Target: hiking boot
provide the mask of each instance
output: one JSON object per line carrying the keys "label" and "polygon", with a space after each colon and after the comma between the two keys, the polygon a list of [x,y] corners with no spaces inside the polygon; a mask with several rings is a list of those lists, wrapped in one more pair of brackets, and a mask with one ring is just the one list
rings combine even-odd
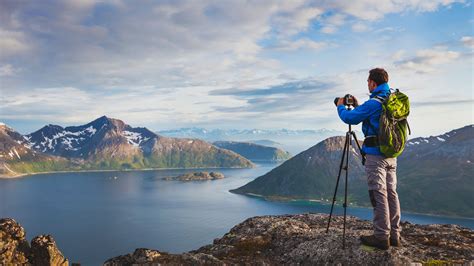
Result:
{"label": "hiking boot", "polygon": [[382,239],[378,238],[373,235],[369,235],[371,236],[361,236],[360,239],[362,243],[362,244],[373,247],[383,250],[385,250],[389,249],[389,242],[388,238],[386,239]]}
{"label": "hiking boot", "polygon": [[397,247],[402,247],[401,242],[401,241],[400,237],[396,238],[392,238],[391,236],[390,241],[390,246]]}

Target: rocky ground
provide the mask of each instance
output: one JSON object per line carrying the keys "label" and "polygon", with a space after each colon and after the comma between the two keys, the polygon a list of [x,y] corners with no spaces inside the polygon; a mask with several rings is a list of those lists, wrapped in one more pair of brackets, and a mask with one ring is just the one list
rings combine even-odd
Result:
{"label": "rocky ground", "polygon": [[[474,231],[455,225],[417,225],[405,222],[402,225],[403,247],[397,248],[391,247],[387,252],[361,245],[359,241],[359,236],[371,233],[372,227],[371,222],[348,216],[346,235],[346,249],[342,249],[342,229],[343,217],[334,217],[329,233],[326,234],[327,214],[308,214],[252,217],[237,225],[221,238],[214,240],[212,244],[181,254],[174,254],[141,248],[130,254],[120,256],[107,260],[103,265],[301,265],[474,265]],[[24,229],[12,218],[0,219],[0,265],[68,265],[68,261],[61,253],[50,235],[42,235],[34,238],[30,244],[26,241]]]}
{"label": "rocky ground", "polygon": [[69,265],[69,261],[65,258],[57,247],[53,237],[49,235],[41,235],[32,239],[31,244],[25,239],[26,235],[24,228],[19,225],[15,220],[9,218],[0,219],[0,265],[52,265],[65,266]]}
{"label": "rocky ground", "polygon": [[360,244],[359,236],[372,233],[372,223],[348,216],[346,234],[346,249],[342,249],[342,217],[335,217],[332,222],[330,232],[326,234],[327,214],[300,214],[298,215],[265,216],[250,218],[237,225],[221,238],[217,239],[211,244],[192,251],[180,254],[171,254],[155,250],[143,249],[136,249],[133,253],[106,260],[105,265],[123,265],[127,264],[150,265],[160,264],[169,265],[401,265],[405,264],[450,265],[472,265],[474,260],[474,231],[455,225],[417,225],[406,222],[402,224],[402,241],[403,247],[397,248],[392,247],[387,251],[377,250]]}
{"label": "rocky ground", "polygon": [[174,177],[167,177],[161,178],[164,180],[186,181],[197,181],[210,180],[223,179],[224,177],[225,176],[221,173],[217,172],[197,172],[193,173],[188,173],[184,174]]}

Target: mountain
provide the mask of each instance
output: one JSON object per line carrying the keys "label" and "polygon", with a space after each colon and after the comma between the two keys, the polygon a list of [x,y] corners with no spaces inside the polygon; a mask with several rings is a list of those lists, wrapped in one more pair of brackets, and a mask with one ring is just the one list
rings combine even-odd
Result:
{"label": "mountain", "polygon": [[254,162],[270,161],[274,162],[287,160],[292,156],[287,152],[278,148],[270,147],[256,144],[247,142],[221,141],[212,142],[215,146],[233,151]]}
{"label": "mountain", "polygon": [[[316,199],[318,200],[331,198],[334,192],[335,181],[337,176],[343,148],[344,144],[344,137],[331,137],[321,142],[309,149],[293,157],[264,175],[241,187],[230,192],[245,194],[255,194],[264,196],[268,198],[285,198]],[[353,146],[349,158],[350,184],[349,189],[352,191],[359,187],[364,180],[363,168],[359,156]]]}
{"label": "mountain", "polygon": [[26,173],[39,171],[56,170],[63,170],[72,165],[66,159],[41,153],[31,149],[31,147],[26,138],[19,133],[4,124],[0,124],[0,176],[5,176],[9,177],[18,175],[22,173]]}
{"label": "mountain", "polygon": [[[18,162],[14,165],[15,169],[9,168],[15,172],[20,173],[26,173],[19,165],[29,166],[29,162],[21,157],[23,153],[46,158],[57,158],[62,161],[68,161],[68,170],[106,170],[156,168],[220,167],[253,167],[252,163],[247,159],[231,151],[219,148],[207,142],[196,139],[180,139],[161,136],[145,128],[129,126],[120,120],[103,116],[87,124],[79,126],[63,127],[56,125],[48,125],[30,134],[22,137],[20,133],[3,134],[8,137],[2,138],[0,145],[4,146],[5,156],[18,155]],[[43,169],[43,171],[53,171],[58,169]],[[28,169],[27,173],[36,172]]]}
{"label": "mountain", "polygon": [[409,206],[414,211],[420,211],[432,213],[460,215],[461,216],[474,217],[474,203],[473,199],[474,191],[474,128],[472,124],[441,135],[424,138],[416,138],[409,141],[404,152],[399,159],[398,175],[400,176],[398,184],[402,207]]}
{"label": "mountain", "polygon": [[[474,217],[474,202],[472,198],[474,191],[474,127],[470,125],[441,135],[424,138],[416,138],[409,141],[404,152],[398,159],[398,191],[403,211],[407,211],[446,215],[452,215],[468,217]],[[279,198],[290,199],[311,199],[331,202],[334,191],[344,141],[344,137],[332,137],[295,156],[278,167],[239,188],[230,191],[242,194],[255,194],[271,199]],[[349,178],[349,202],[363,206],[369,206],[367,187],[364,169],[360,162],[359,156],[353,148],[350,153]],[[340,182],[338,201],[342,199],[343,178]]]}
{"label": "mountain", "polygon": [[[191,138],[197,138],[209,141],[234,141],[249,142],[258,141],[263,139],[281,143],[279,147],[293,154],[297,154],[318,142],[328,137],[340,135],[345,135],[345,132],[327,129],[311,130],[302,130],[280,129],[273,130],[261,129],[209,129],[193,127],[191,128],[184,128],[168,130],[164,130],[157,132],[161,135],[170,137]],[[262,143],[256,143],[270,146],[274,146]]]}

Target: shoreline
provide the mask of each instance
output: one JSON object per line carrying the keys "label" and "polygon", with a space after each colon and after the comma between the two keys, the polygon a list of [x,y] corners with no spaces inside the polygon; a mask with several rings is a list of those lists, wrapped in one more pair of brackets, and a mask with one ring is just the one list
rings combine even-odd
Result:
{"label": "shoreline", "polygon": [[0,179],[13,179],[31,176],[45,174],[68,173],[76,173],[99,172],[122,172],[145,171],[168,170],[182,170],[205,169],[250,169],[253,167],[202,167],[182,168],[179,167],[175,168],[154,168],[132,169],[118,169],[84,170],[78,170],[56,171],[38,172],[32,173],[28,173],[20,174],[12,176],[8,176],[0,175]]}
{"label": "shoreline", "polygon": [[[277,198],[273,199],[270,197],[259,194],[253,193],[240,193],[229,190],[229,192],[236,194],[260,198],[267,201],[276,202],[278,201],[283,202],[298,202],[296,201],[305,202],[315,202],[326,205],[330,205],[331,203],[323,200],[309,199],[296,198],[282,197],[275,197]],[[428,216],[446,218],[462,219],[473,220],[474,222],[474,217],[455,216],[451,215],[445,215],[428,213],[424,213],[409,211],[404,211],[404,213]],[[348,206],[359,208],[363,208],[370,209],[370,207],[354,204]],[[339,204],[334,204],[337,205],[341,205]]]}

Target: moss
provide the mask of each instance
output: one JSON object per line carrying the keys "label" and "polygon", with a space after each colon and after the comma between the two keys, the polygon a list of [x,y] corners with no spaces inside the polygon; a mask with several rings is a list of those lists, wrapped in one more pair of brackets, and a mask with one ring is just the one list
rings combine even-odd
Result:
{"label": "moss", "polygon": [[456,265],[460,265],[459,262],[452,261],[446,260],[437,260],[433,259],[422,263],[423,266],[443,266]]}
{"label": "moss", "polygon": [[271,244],[271,243],[270,239],[261,237],[262,236],[257,236],[257,237],[249,239],[245,239],[240,241],[234,245],[235,249],[232,255],[240,256],[245,255],[251,255],[256,253],[259,251],[263,251],[269,248]]}

